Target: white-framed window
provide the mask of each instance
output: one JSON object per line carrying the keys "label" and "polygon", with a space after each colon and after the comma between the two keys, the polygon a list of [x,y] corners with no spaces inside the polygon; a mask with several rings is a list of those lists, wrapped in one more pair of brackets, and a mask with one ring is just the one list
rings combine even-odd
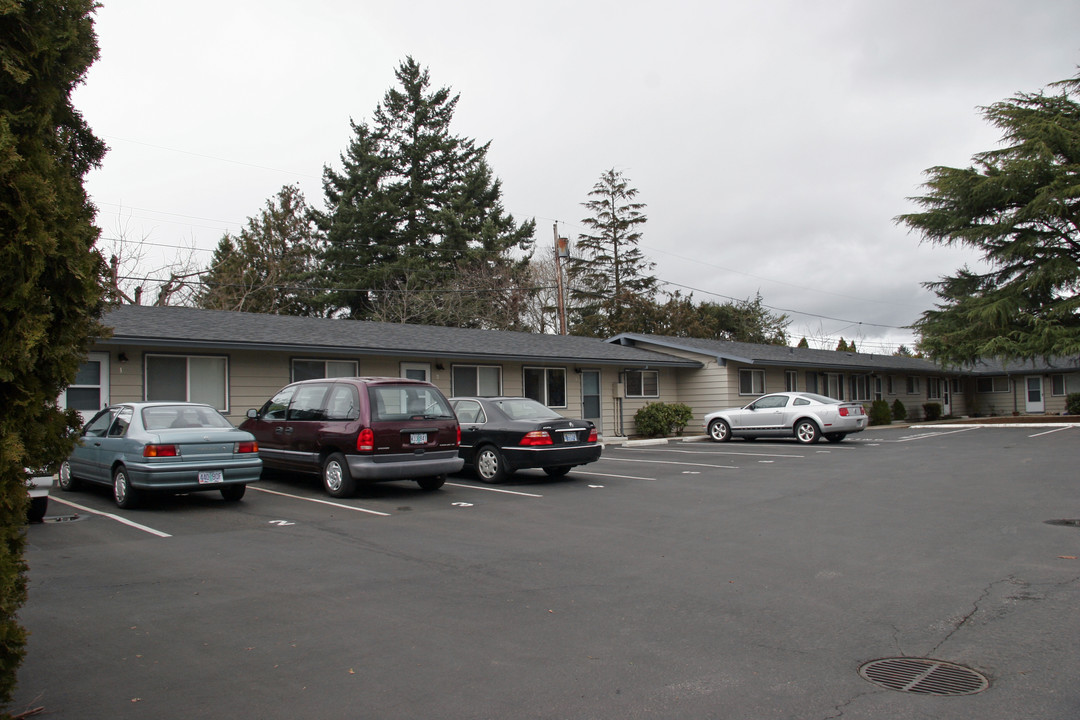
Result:
{"label": "white-framed window", "polygon": [[842,400],[844,399],[844,389],[843,376],[838,373],[824,373],[825,386],[823,394],[831,398]]}
{"label": "white-framed window", "polygon": [[789,370],[785,372],[785,390],[789,392],[795,392],[798,390],[797,385],[797,379],[798,375],[797,371]]}
{"label": "white-framed window", "polygon": [[953,395],[961,394],[963,392],[962,381],[960,378],[951,378],[951,391]]}
{"label": "white-framed window", "polygon": [[927,398],[931,400],[938,400],[942,399],[942,381],[938,378],[927,378]]}
{"label": "white-framed window", "polygon": [[906,394],[911,395],[919,394],[921,392],[920,379],[918,376],[906,376]]}
{"label": "white-framed window", "polygon": [[627,397],[659,397],[659,373],[655,370],[630,370],[625,372],[625,392]]}
{"label": "white-framed window", "polygon": [[354,377],[358,375],[358,363],[354,361],[331,360],[298,358],[292,360],[291,368],[292,382],[306,380],[339,377]]}
{"label": "white-framed window", "polygon": [[994,376],[990,377],[980,377],[976,378],[976,392],[981,394],[996,393],[1005,393],[1009,392],[1009,380],[1007,376]]}
{"label": "white-framed window", "polygon": [[764,370],[750,369],[740,369],[739,374],[739,395],[761,395],[765,394],[765,374]]}
{"label": "white-framed window", "polygon": [[557,408],[565,408],[567,404],[566,381],[566,368],[542,367],[523,367],[523,395],[550,407]]}
{"label": "white-framed window", "polygon": [[870,375],[852,375],[850,378],[850,399],[853,401],[868,401],[870,398]]}
{"label": "white-framed window", "polygon": [[1066,387],[1065,376],[1062,374],[1051,375],[1051,392],[1052,396],[1066,396]]}
{"label": "white-framed window", "polygon": [[874,400],[883,400],[883,381],[881,376],[873,376]]}
{"label": "white-framed window", "polygon": [[187,356],[181,355],[147,354],[145,358],[145,377],[144,396],[147,401],[182,401],[206,403],[223,412],[228,412],[228,358],[223,356]]}
{"label": "white-framed window", "polygon": [[452,380],[452,396],[471,396],[494,397],[502,394],[501,366],[470,365],[454,365],[451,370]]}
{"label": "white-framed window", "polygon": [[431,376],[431,367],[430,363],[400,362],[400,377],[408,379],[426,381],[430,382]]}
{"label": "white-framed window", "polygon": [[891,396],[896,395],[896,387],[895,376],[889,374],[886,378],[886,395]]}

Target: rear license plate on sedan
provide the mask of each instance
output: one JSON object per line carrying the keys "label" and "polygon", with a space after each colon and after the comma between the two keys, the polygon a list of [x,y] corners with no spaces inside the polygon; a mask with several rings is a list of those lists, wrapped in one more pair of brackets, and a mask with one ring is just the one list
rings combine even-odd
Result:
{"label": "rear license plate on sedan", "polygon": [[222,470],[215,470],[213,471],[200,471],[199,473],[198,480],[199,484],[203,484],[222,483],[224,479]]}
{"label": "rear license plate on sedan", "polygon": [[575,432],[568,432],[564,434],[564,442],[577,442],[578,438],[578,434]]}
{"label": "rear license plate on sedan", "polygon": [[428,440],[428,433],[410,433],[410,444],[415,445],[420,445],[427,444]]}

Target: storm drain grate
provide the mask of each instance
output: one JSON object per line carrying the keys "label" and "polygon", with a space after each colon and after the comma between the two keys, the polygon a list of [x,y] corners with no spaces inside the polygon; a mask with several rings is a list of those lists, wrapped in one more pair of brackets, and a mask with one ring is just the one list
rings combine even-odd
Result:
{"label": "storm drain grate", "polygon": [[940,660],[917,658],[887,658],[873,661],[862,666],[858,672],[863,678],[882,687],[897,691],[939,696],[951,696],[975,694],[988,688],[989,682],[985,676],[969,668]]}

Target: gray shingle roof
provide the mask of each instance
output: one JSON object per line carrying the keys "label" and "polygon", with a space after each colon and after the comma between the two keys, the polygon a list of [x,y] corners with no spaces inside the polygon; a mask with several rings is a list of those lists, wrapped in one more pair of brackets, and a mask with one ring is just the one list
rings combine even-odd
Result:
{"label": "gray shingle roof", "polygon": [[110,309],[103,322],[114,329],[112,337],[101,341],[102,346],[135,345],[147,347],[171,347],[264,350],[317,353],[329,356],[386,355],[409,357],[554,362],[635,367],[699,367],[700,363],[629,346],[619,346],[593,338],[498,331],[205,310],[192,308],[123,305]]}
{"label": "gray shingle roof", "polygon": [[941,367],[926,359],[877,354],[822,350],[715,340],[628,333],[624,333],[608,340],[613,343],[626,343],[645,342],[668,348],[698,353],[716,358],[718,362],[729,360],[753,365],[795,367],[832,368],[848,370],[914,372],[943,372]]}

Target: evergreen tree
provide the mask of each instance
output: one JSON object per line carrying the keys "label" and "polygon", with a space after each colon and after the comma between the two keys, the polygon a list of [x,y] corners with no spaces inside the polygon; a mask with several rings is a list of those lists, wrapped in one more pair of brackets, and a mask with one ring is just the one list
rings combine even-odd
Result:
{"label": "evergreen tree", "polygon": [[840,352],[841,351],[845,352],[849,350],[848,345],[845,340],[841,337],[836,347],[836,351]]}
{"label": "evergreen tree", "polygon": [[638,246],[642,234],[640,229],[648,220],[642,211],[646,205],[636,201],[637,189],[631,187],[621,172],[612,169],[603,173],[588,195],[591,199],[582,204],[592,214],[581,221],[592,232],[579,235],[575,255],[570,258],[567,271],[571,282],[571,330],[573,334],[603,337],[625,332],[639,332],[641,325],[640,309],[652,304],[657,282],[655,276],[649,274],[655,264],[646,259]]}
{"label": "evergreen tree", "polygon": [[314,231],[303,195],[297,186],[284,186],[256,217],[249,218],[246,227],[235,237],[227,233],[221,240],[203,277],[203,289],[195,299],[199,308],[293,315],[313,315],[313,292],[305,288],[313,276],[315,251]]}
{"label": "evergreen tree", "polygon": [[9,0],[0,4],[0,407],[0,596],[0,705],[10,701],[25,643],[25,632],[17,623],[17,613],[26,596],[24,550],[27,503],[25,468],[56,467],[74,444],[69,431],[79,426],[77,413],[60,411],[55,400],[73,379],[94,335],[103,335],[101,285],[106,266],[94,247],[99,233],[93,225],[94,211],[83,188],[83,176],[99,163],[106,150],[71,103],[71,94],[99,53],[91,16],[94,0]]}
{"label": "evergreen tree", "polygon": [[[354,135],[341,159],[342,171],[324,168],[325,211],[313,213],[323,239],[324,286],[331,288],[321,299],[327,313],[366,320],[390,313],[402,321],[452,325],[507,326],[505,316],[474,316],[475,312],[514,304],[505,294],[527,281],[527,257],[514,259],[513,251],[530,251],[535,222],[518,223],[501,206],[501,183],[495,179],[487,161],[488,144],[477,146],[474,140],[451,134],[450,125],[458,99],[447,87],[431,91],[429,73],[409,56],[395,72],[400,87],[391,88],[377,108],[371,125],[351,123]],[[461,290],[449,288],[463,273],[472,278],[491,278],[491,284],[478,289]],[[473,295],[475,302],[460,304],[427,301],[437,292]]]}
{"label": "evergreen tree", "polygon": [[1002,147],[974,155],[972,168],[934,167],[927,171],[926,194],[912,199],[924,210],[897,218],[935,245],[971,247],[981,253],[986,271],[963,267],[955,274],[927,284],[940,298],[935,310],[925,312],[915,325],[920,337],[917,347],[939,362],[967,365],[982,357],[1021,358],[1080,355],[1080,190],[1080,80],[1080,75],[1051,85],[1055,92],[1022,93],[983,109],[984,118],[1004,132]]}
{"label": "evergreen tree", "polygon": [[807,339],[804,335],[801,339],[797,345],[798,348],[808,348],[810,347]]}

